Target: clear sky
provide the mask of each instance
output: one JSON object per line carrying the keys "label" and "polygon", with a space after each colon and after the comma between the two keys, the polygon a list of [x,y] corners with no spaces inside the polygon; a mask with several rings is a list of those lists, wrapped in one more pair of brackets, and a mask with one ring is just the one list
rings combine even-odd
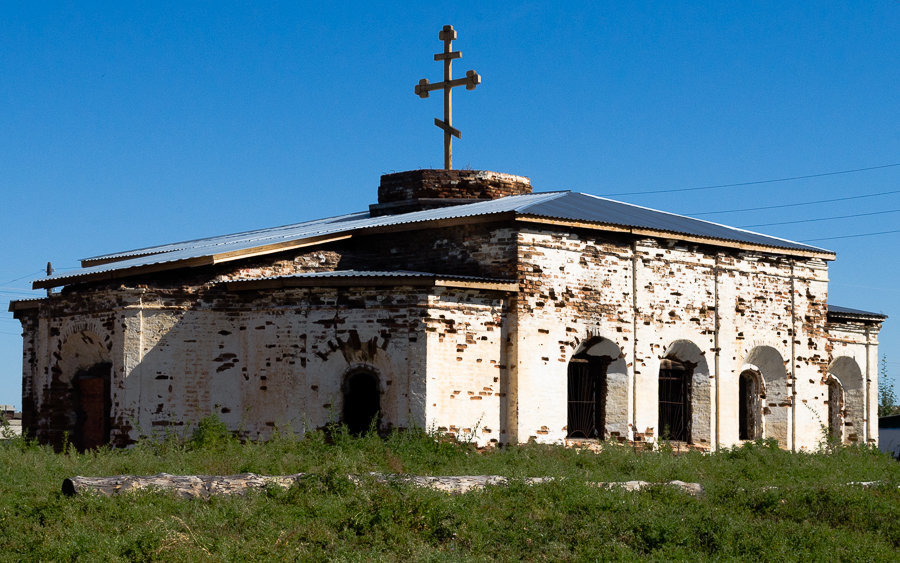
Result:
{"label": "clear sky", "polygon": [[[58,270],[76,268],[79,258],[120,250],[289,223],[366,209],[375,199],[381,173],[442,166],[442,140],[432,120],[442,114],[440,98],[419,99],[412,91],[419,78],[440,81],[438,30],[446,23],[458,29],[456,74],[475,68],[484,81],[475,91],[454,90],[454,124],[463,134],[454,144],[454,165],[530,176],[536,191],[571,189],[688,215],[895,192],[827,203],[697,216],[736,226],[858,215],[850,218],[756,227],[759,231],[801,241],[900,229],[900,165],[900,137],[900,6],[895,2],[728,2],[690,3],[522,2],[382,3],[376,2],[42,3],[1,1],[0,10],[0,308],[11,299],[42,296],[27,289],[50,260]],[[900,373],[900,232],[887,234],[810,242],[838,252],[830,268],[830,303],[891,315],[880,339],[894,381]],[[0,402],[21,405],[21,342],[19,325],[8,313],[0,316]],[[671,190],[821,174],[881,166],[872,170],[787,181],[690,191]]]}

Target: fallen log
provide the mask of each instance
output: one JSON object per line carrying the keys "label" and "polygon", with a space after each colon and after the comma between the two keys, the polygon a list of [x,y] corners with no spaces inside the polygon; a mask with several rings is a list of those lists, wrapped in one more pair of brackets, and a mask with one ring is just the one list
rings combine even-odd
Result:
{"label": "fallen log", "polygon": [[[171,492],[183,498],[208,498],[214,495],[244,494],[248,491],[264,489],[270,486],[286,489],[299,481],[313,475],[304,473],[276,476],[268,476],[249,473],[225,476],[189,475],[174,475],[161,473],[153,476],[122,475],[107,477],[89,477],[77,476],[65,479],[62,486],[63,493],[70,496],[88,493],[112,496],[134,491],[149,490]],[[350,481],[358,485],[368,479],[383,483],[397,483],[429,488],[440,491],[458,494],[490,486],[505,486],[510,482],[507,477],[490,475],[470,476],[423,476],[396,474],[369,473],[362,476],[348,475]],[[622,482],[594,482],[594,486],[611,489],[618,488],[630,491],[637,491],[657,484],[641,481]],[[703,487],[697,483],[685,483],[678,480],[661,484],[676,487],[687,494],[698,496],[704,493]],[[531,485],[555,481],[553,477],[524,478],[523,483]]]}
{"label": "fallen log", "polygon": [[87,477],[79,476],[63,479],[62,492],[70,496],[89,492],[106,496],[111,496],[134,491],[149,490],[170,491],[183,498],[208,498],[213,495],[242,494],[249,490],[262,489],[272,485],[287,489],[298,480],[304,477],[303,473],[279,476],[266,476],[249,473],[225,476],[191,475],[175,475],[161,473],[156,475],[146,476],[123,475],[107,477]]}

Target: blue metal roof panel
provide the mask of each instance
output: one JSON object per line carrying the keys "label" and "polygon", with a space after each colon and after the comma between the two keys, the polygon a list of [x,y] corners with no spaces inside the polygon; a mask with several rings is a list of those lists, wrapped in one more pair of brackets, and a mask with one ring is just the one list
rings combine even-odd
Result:
{"label": "blue metal roof panel", "polygon": [[582,193],[568,193],[561,197],[548,201],[532,203],[519,209],[523,213],[554,218],[596,222],[620,226],[637,227],[723,240],[729,240],[775,247],[820,252],[830,252],[824,249],[779,238],[672,213],[657,210]]}

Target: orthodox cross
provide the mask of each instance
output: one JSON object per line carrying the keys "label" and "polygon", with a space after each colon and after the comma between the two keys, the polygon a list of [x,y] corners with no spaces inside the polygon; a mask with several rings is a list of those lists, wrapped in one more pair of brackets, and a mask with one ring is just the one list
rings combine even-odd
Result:
{"label": "orthodox cross", "polygon": [[473,90],[481,81],[481,77],[473,70],[466,71],[466,78],[452,79],[452,60],[461,58],[461,51],[452,51],[452,41],[457,38],[456,32],[451,25],[445,25],[439,33],[439,39],[444,42],[444,51],[434,55],[434,61],[444,61],[444,81],[432,84],[426,79],[421,79],[415,87],[415,93],[422,98],[429,98],[429,91],[444,89],[444,120],[434,119],[434,124],[444,131],[444,168],[448,170],[452,169],[452,135],[461,138],[461,132],[451,126],[452,114],[451,88],[464,85],[467,90]]}

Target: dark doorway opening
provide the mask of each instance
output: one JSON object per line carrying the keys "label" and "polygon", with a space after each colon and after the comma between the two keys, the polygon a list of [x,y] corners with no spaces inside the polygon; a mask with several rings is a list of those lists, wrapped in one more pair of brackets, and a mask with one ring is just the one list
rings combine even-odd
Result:
{"label": "dark doorway opening", "polygon": [[376,374],[367,370],[360,370],[351,373],[347,376],[344,387],[343,420],[351,434],[360,435],[368,431],[374,420],[374,426],[376,430],[380,429],[381,410],[380,405],[380,391],[378,378]]}
{"label": "dark doorway opening", "polygon": [[110,385],[111,363],[103,362],[77,372],[73,379],[74,403],[76,417],[73,435],[73,443],[80,450],[84,451],[108,444],[110,439],[111,395]]}
{"label": "dark doorway opening", "polygon": [[829,439],[833,442],[840,443],[842,439],[842,419],[841,415],[842,399],[842,390],[840,384],[833,378],[829,378],[827,383],[828,387],[828,427]]}
{"label": "dark doorway opening", "polygon": [[660,438],[678,441],[690,442],[691,420],[691,381],[694,367],[674,359],[664,359],[661,363],[659,375],[659,426]]}
{"label": "dark doorway opening", "polygon": [[759,386],[756,378],[752,372],[743,372],[739,377],[739,440],[752,440],[760,438],[760,415]]}
{"label": "dark doorway opening", "polygon": [[568,367],[568,405],[567,438],[590,438],[605,439],[607,384],[607,369],[613,358],[606,356],[591,356],[584,353],[574,356],[570,361]]}

